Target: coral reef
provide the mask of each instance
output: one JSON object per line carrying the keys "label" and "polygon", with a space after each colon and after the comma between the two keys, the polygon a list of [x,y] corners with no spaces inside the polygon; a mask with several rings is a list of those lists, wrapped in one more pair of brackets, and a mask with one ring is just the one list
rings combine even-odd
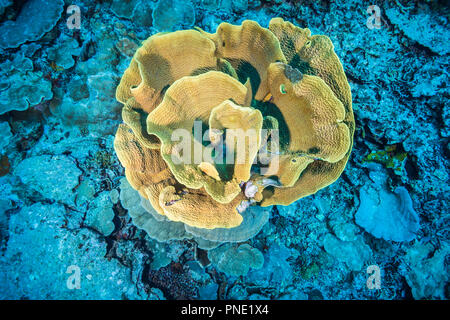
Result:
{"label": "coral reef", "polygon": [[0,0],[0,15],[3,15],[5,11],[6,8],[12,5],[12,1],[10,0]]}
{"label": "coral reef", "polygon": [[[110,97],[114,94],[114,89],[117,79],[113,73],[109,72],[99,72],[99,73],[82,77],[74,77],[68,84],[70,94],[62,96],[61,100],[58,99],[63,93],[58,90],[56,103],[50,106],[53,113],[62,119],[65,124],[82,126],[88,130],[109,133],[113,131],[107,124],[112,122],[118,115],[119,106]],[[100,120],[104,121],[105,127],[100,129],[96,124]],[[77,108],[72,107],[77,104]]]}
{"label": "coral reef", "polygon": [[445,299],[447,295],[445,291],[448,283],[448,274],[445,260],[450,252],[448,248],[443,248],[437,251],[429,244],[423,244],[417,243],[412,247],[411,247],[406,255],[405,266],[410,271],[406,276],[406,280],[411,287],[413,296],[416,299],[432,298]]}
{"label": "coral reef", "polygon": [[[281,286],[292,281],[293,271],[287,260],[292,256],[291,251],[283,245],[274,243],[264,254],[264,263],[262,267],[248,275],[248,281],[254,285],[264,287],[268,287]],[[279,271],[283,269],[283,273]]]}
{"label": "coral reef", "polygon": [[111,4],[111,11],[119,17],[130,19],[133,17],[134,11],[136,8],[137,10],[137,4],[141,2],[140,0],[123,1],[117,0],[113,0]]}
{"label": "coral reef", "polygon": [[13,110],[17,110],[21,111],[25,110],[30,106],[38,105],[42,102],[52,99],[53,95],[51,82],[44,78],[42,71],[34,71],[33,63],[30,59],[18,54],[12,61],[8,60],[0,64],[1,73],[0,84],[0,115]]}
{"label": "coral reef", "polygon": [[[381,0],[374,3],[380,8],[380,28],[368,28],[373,15],[360,1],[204,0],[179,1],[135,0],[20,1],[0,0],[0,299],[303,299],[367,299],[372,300],[449,299],[449,142],[449,81],[448,8],[440,1]],[[226,167],[213,160],[181,166],[166,160],[171,151],[161,147],[177,129],[196,127],[201,119],[201,135],[194,136],[194,146],[209,151],[212,143],[226,142],[225,129],[240,126],[262,132],[252,145],[267,151],[268,156]],[[81,29],[67,27],[68,5],[80,6]],[[380,269],[380,290],[367,287],[369,270]],[[265,176],[259,161],[279,159],[280,167]],[[266,133],[280,130],[278,154],[274,136]],[[309,174],[330,170],[327,180]],[[342,124],[349,128],[348,140],[340,136]],[[221,153],[217,147],[211,157]]]}
{"label": "coral reef", "polygon": [[[446,39],[450,36],[450,32],[446,26],[448,22],[446,18],[438,16],[432,12],[420,8],[418,12],[412,15],[406,14],[402,14],[398,8],[389,8],[386,12],[387,17],[389,18],[391,22],[399,26],[399,27],[408,37],[424,46],[441,55],[445,55],[450,52],[450,48],[444,39]],[[412,26],[427,24],[434,30],[430,33],[428,29],[416,28]]]}
{"label": "coral reef", "polygon": [[[63,10],[64,0],[29,0],[24,3],[19,15],[14,21],[9,21],[3,22],[0,26],[0,49],[11,48],[15,48],[28,41],[35,41],[39,39],[54,27],[61,16]],[[33,20],[33,24],[29,22]]]}
{"label": "coral reef", "polygon": [[2,132],[2,134],[0,142],[0,150],[2,150],[3,151],[8,145],[9,144],[12,137],[12,135],[9,124],[5,121],[6,122],[0,122],[0,132]]}
{"label": "coral reef", "polygon": [[228,274],[236,276],[246,275],[250,268],[259,269],[263,266],[264,260],[263,256],[261,252],[247,244],[236,246],[229,244],[225,244],[208,252],[208,256],[212,263],[216,265],[219,270]]}
{"label": "coral reef", "polygon": [[419,218],[412,205],[412,201],[407,190],[403,187],[397,187],[392,193],[382,188],[376,189],[369,184],[360,190],[360,206],[355,215],[355,222],[376,237],[396,241],[409,241],[415,239],[419,226]]}
{"label": "coral reef", "polygon": [[98,195],[96,200],[91,207],[86,216],[83,222],[84,224],[93,228],[102,234],[106,236],[110,235],[114,231],[115,227],[113,221],[114,216],[113,205],[109,192],[105,191]]}
{"label": "coral reef", "polygon": [[405,170],[404,166],[406,161],[405,161],[407,157],[407,153],[399,150],[397,145],[389,145],[391,146],[386,146],[384,150],[374,151],[370,152],[366,157],[365,161],[370,162],[374,162],[383,164],[386,168],[393,169],[394,173],[400,175],[404,174]]}
{"label": "coral reef", "polygon": [[78,56],[81,50],[78,43],[75,39],[66,37],[61,37],[58,41],[56,46],[48,50],[48,59],[55,64],[58,68],[67,69],[72,67],[76,63],[72,56]]}
{"label": "coral reef", "polygon": [[[302,197],[313,193],[337,179],[346,164],[351,148],[354,126],[349,87],[341,65],[328,38],[324,36],[311,36],[309,29],[301,29],[281,19],[273,19],[268,29],[261,28],[256,22],[247,20],[239,27],[223,22],[214,34],[189,30],[151,36],[136,52],[117,89],[116,98],[124,104],[122,116],[127,126],[121,125],[116,135],[115,148],[130,183],[144,198],[148,198],[157,212],[174,221],[180,221],[192,227],[209,229],[238,227],[243,222],[242,213],[250,203],[261,202],[263,206],[278,204],[286,205]],[[263,125],[273,129],[280,128],[280,153],[270,156],[267,171],[259,175],[260,166],[253,163],[261,146],[275,147],[262,133]],[[213,150],[220,141],[226,135],[226,148],[235,154],[233,164],[224,165],[218,162]],[[229,137],[228,130],[253,131],[254,141],[241,143]],[[209,123],[209,139],[213,146],[202,146],[194,130],[202,130],[200,122]],[[188,133],[187,149],[176,151],[180,144],[173,134],[181,131]],[[276,186],[273,191],[264,190],[268,185]],[[198,161],[195,154],[208,155]]]}
{"label": "coral reef", "polygon": [[195,11],[193,6],[190,0],[185,1],[179,0],[159,0],[156,5],[152,13],[153,23],[154,27],[159,31],[172,31],[180,27],[192,27],[195,21]]}
{"label": "coral reef", "polygon": [[181,222],[172,221],[156,212],[149,201],[138,194],[129,184],[126,179],[122,179],[120,186],[120,197],[122,205],[127,210],[135,225],[139,228],[145,230],[150,237],[161,242],[165,242],[171,240],[194,239],[198,242],[198,246],[203,249],[211,249],[224,242],[243,242],[248,240],[260,232],[262,228],[268,221],[270,213],[270,208],[266,208],[257,211],[256,207],[251,207],[243,213],[243,221],[238,227],[232,228],[222,228],[208,229],[192,227]]}
{"label": "coral reef", "polygon": [[363,238],[359,236],[356,240],[352,241],[343,241],[337,238],[330,234],[326,234],[324,241],[324,247],[326,251],[340,261],[344,262],[350,270],[356,271],[360,271],[365,263],[370,257],[371,253],[370,247],[365,244]]}
{"label": "coral reef", "polygon": [[[40,156],[30,157],[24,160],[17,165],[14,171],[14,175],[18,176],[22,182],[46,198],[62,201],[63,200],[73,204],[75,193],[74,195],[73,190],[78,184],[78,178],[81,172],[77,167],[75,163],[66,157],[46,155],[42,155]],[[55,183],[60,187],[55,188]]]}
{"label": "coral reef", "polygon": [[[65,211],[63,206],[58,204],[46,205],[37,203],[31,206],[23,208],[11,218],[9,244],[4,256],[11,264],[0,264],[0,280],[2,284],[0,288],[0,298],[5,299],[75,299],[119,299],[128,298],[135,299],[139,297],[133,284],[129,280],[128,273],[120,267],[119,262],[114,260],[103,264],[98,258],[104,256],[106,252],[106,244],[99,242],[86,230],[81,230],[69,236],[64,229]],[[77,266],[81,271],[80,289],[84,290],[69,290],[66,281],[72,273],[70,266]],[[27,274],[27,285],[22,285],[20,279],[23,274]],[[43,268],[35,269],[37,261]],[[102,282],[103,286],[98,286],[96,282]],[[23,246],[28,249],[22,252]],[[26,220],[26,225],[21,224]]]}

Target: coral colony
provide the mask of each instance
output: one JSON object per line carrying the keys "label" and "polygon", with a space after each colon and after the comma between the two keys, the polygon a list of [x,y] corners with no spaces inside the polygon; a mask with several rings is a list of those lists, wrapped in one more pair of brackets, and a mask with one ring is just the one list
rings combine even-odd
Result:
{"label": "coral colony", "polygon": [[[269,206],[279,204],[287,205],[324,187],[335,181],[343,170],[350,154],[354,129],[350,89],[340,61],[333,51],[331,41],[326,36],[311,36],[309,29],[301,29],[276,17],[269,23],[269,29],[262,28],[256,22],[247,20],[240,26],[222,23],[215,34],[191,30],[152,36],[137,50],[116,91],[117,99],[123,103],[122,116],[125,124],[119,126],[114,145],[129,182],[157,212],[172,221],[180,221],[192,227],[212,229],[237,227],[244,221],[240,214],[251,205]],[[208,128],[205,133],[211,144],[203,146],[202,123]],[[221,153],[224,147],[227,157],[225,162]],[[264,154],[259,154],[260,148],[266,148]],[[263,165],[256,157],[266,160]],[[277,139],[271,139],[276,131]]]}
{"label": "coral colony", "polygon": [[[437,1],[385,1],[365,5],[353,0],[321,1],[246,0],[110,0],[98,1],[26,0],[22,1],[0,0],[0,299],[5,299],[294,300],[339,299],[449,299],[448,171],[449,137],[448,81],[449,50],[448,10]],[[219,307],[186,304],[178,314],[218,315]],[[228,306],[231,312],[268,313],[267,304]]]}

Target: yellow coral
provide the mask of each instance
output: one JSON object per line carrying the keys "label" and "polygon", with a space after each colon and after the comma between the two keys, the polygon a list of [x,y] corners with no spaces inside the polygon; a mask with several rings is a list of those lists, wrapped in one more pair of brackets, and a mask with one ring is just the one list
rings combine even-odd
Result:
{"label": "yellow coral", "polygon": [[[247,177],[243,172],[236,176],[238,172],[235,168],[233,179],[226,181],[218,180],[201,170],[198,166],[202,161],[204,156],[212,153],[212,147],[204,147],[200,141],[203,137],[196,138],[192,133],[196,120],[197,124],[207,123],[214,108],[222,108],[221,104],[225,101],[233,103],[227,99],[232,99],[239,104],[244,104],[247,96],[247,88],[237,80],[227,74],[215,71],[211,71],[197,76],[185,77],[176,81],[167,91],[162,102],[147,118],[147,128],[148,132],[157,136],[162,142],[161,153],[177,180],[182,184],[190,188],[198,189],[204,187],[209,194],[218,202],[227,203],[234,199],[240,191],[239,183],[242,176]],[[173,137],[177,132],[190,133],[188,137],[180,137],[180,139],[188,139],[186,147],[182,154],[178,147],[181,142]],[[247,167],[248,171],[247,176],[248,180],[250,168]],[[253,162],[253,158],[248,161]],[[210,163],[213,159],[208,159]]]}
{"label": "yellow coral", "polygon": [[262,27],[255,21],[245,20],[240,27],[226,23],[220,23],[215,34],[205,34],[214,41],[216,48],[216,55],[230,62],[231,64],[243,78],[250,77],[256,100],[262,100],[268,91],[267,74],[267,69],[270,64],[274,62],[287,62],[280,48],[280,44],[272,32]]}
{"label": "yellow coral", "polygon": [[149,200],[155,210],[160,214],[165,215],[173,221],[181,221],[193,227],[208,228],[229,228],[238,226],[242,221],[242,217],[237,210],[237,206],[245,199],[241,194],[228,204],[219,204],[207,194],[203,189],[199,190],[188,189],[178,183],[162,158],[158,150],[147,148],[141,144],[127,125],[121,124],[118,129],[114,142],[114,146],[120,160],[125,169],[126,177],[132,187],[138,191],[142,197]]}
{"label": "yellow coral", "polygon": [[[122,115],[125,124],[119,126],[115,141],[115,148],[131,186],[151,202],[156,211],[174,221],[180,221],[194,227],[211,229],[237,227],[242,221],[241,213],[250,203],[266,206],[277,204],[287,205],[300,198],[312,194],[335,181],[345,168],[353,144],[354,121],[351,103],[351,92],[342,66],[328,36],[312,36],[309,30],[299,28],[279,18],[270,21],[269,29],[263,28],[253,21],[244,21],[240,27],[223,22],[213,34],[198,29],[159,34],[150,37],[136,52],[117,89],[116,98],[124,104]],[[217,152],[223,147],[231,155],[232,163],[219,162]]]}

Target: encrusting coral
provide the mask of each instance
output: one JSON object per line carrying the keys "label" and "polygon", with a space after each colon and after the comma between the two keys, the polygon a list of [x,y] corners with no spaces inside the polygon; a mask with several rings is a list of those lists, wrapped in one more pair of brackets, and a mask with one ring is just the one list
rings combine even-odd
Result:
{"label": "encrusting coral", "polygon": [[7,60],[0,64],[0,115],[8,112],[12,110],[24,111],[30,107],[53,98],[52,86],[51,82],[44,77],[42,71],[35,71],[33,62],[21,54],[17,54],[13,60]]}
{"label": "encrusting coral", "polygon": [[[14,21],[10,20],[0,24],[0,49],[11,48],[15,48],[28,41],[35,41],[39,39],[54,27],[60,18],[64,7],[64,0],[31,0],[25,2],[18,16]],[[33,20],[33,24],[29,22]]]}
{"label": "encrusting coral", "polygon": [[[170,220],[186,223],[187,227],[200,229],[235,228],[242,224],[244,211],[255,206],[287,205],[334,182],[344,170],[352,148],[354,127],[350,88],[341,64],[328,36],[311,36],[309,29],[302,29],[275,17],[267,30],[254,21],[244,21],[240,27],[222,22],[213,35],[202,30],[186,30],[153,35],[137,50],[116,91],[116,97],[123,105],[122,116],[124,123],[120,125],[115,138],[115,149],[122,164],[125,168],[127,180],[152,205],[156,212]],[[228,157],[225,164],[218,155]]]}
{"label": "encrusting coral", "polygon": [[155,239],[160,242],[166,242],[172,240],[191,239],[195,239],[199,247],[206,250],[216,247],[222,243],[231,242],[229,243],[247,241],[261,231],[262,227],[268,222],[270,215],[271,207],[262,208],[255,206],[250,207],[242,213],[243,219],[242,223],[238,227],[230,228],[218,228],[212,229],[198,228],[190,226],[181,222],[172,221],[157,212],[148,200],[138,194],[139,193],[131,187],[126,178],[122,178],[120,188],[120,198],[122,206],[127,209],[128,213],[133,220],[133,224],[147,233],[149,237]]}

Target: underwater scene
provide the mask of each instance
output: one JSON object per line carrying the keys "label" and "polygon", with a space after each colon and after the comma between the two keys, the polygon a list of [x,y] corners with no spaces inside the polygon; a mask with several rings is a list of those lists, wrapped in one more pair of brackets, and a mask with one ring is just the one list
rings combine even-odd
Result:
{"label": "underwater scene", "polygon": [[450,8],[445,1],[431,0],[318,1],[305,0],[0,0],[0,300],[447,300],[450,296],[450,227],[449,197],[450,115],[449,100]]}

